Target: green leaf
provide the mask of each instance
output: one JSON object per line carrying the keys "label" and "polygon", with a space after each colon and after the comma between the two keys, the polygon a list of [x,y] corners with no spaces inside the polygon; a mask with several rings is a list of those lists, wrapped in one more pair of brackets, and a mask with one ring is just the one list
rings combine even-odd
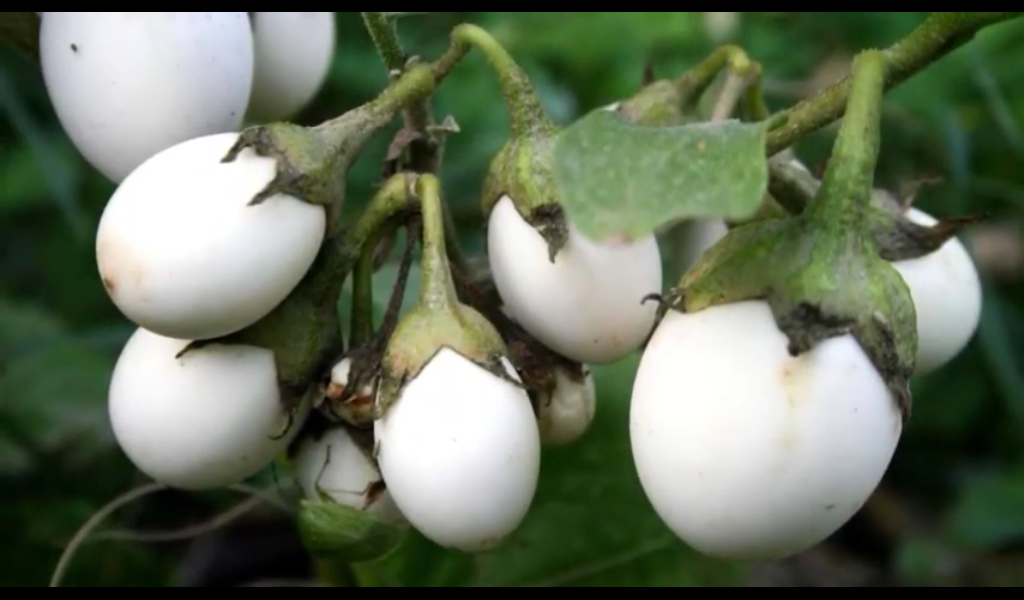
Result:
{"label": "green leaf", "polygon": [[70,336],[58,319],[38,308],[14,303],[0,298],[0,397],[0,471],[10,474],[29,467],[31,455],[74,447],[68,458],[77,461],[87,461],[114,444],[107,417],[106,400],[108,381],[114,365],[113,357],[93,349]]}
{"label": "green leaf", "polygon": [[305,547],[312,555],[353,562],[359,562],[378,559],[395,550],[404,539],[405,531],[366,512],[344,505],[328,502],[302,501],[298,517],[298,527]]}
{"label": "green leaf", "polygon": [[67,139],[48,137],[6,72],[0,69],[0,107],[6,114],[45,173],[39,180],[56,202],[77,240],[84,241],[89,239],[89,223],[77,189],[82,172],[82,160],[73,158],[77,152],[72,153],[72,145]]}
{"label": "green leaf", "polygon": [[[0,211],[13,212],[36,207],[45,202],[54,194],[54,182],[47,174],[47,169],[38,157],[38,151],[28,146],[20,145],[6,151],[6,160],[0,164]],[[41,143],[51,153],[51,160],[62,165],[68,165],[68,170],[79,160],[73,147],[64,139],[59,139],[55,134]]]}
{"label": "green leaf", "polygon": [[764,151],[766,125],[727,121],[715,123],[698,123],[672,127],[648,127],[628,123],[610,111],[596,110],[567,128],[560,135],[555,147],[555,176],[567,218],[585,235],[599,240],[619,236],[635,238],[647,235],[669,222],[690,217],[746,218],[755,213],[767,188],[768,170]]}
{"label": "green leaf", "polygon": [[[948,579],[949,566],[958,564],[958,557],[955,551],[939,541],[928,539],[909,538],[898,544],[894,560],[895,570],[910,586],[927,586]],[[954,581],[950,581],[949,585],[955,585]]]}
{"label": "green leaf", "polygon": [[972,482],[964,488],[960,498],[950,516],[950,528],[956,540],[973,547],[985,549],[996,549],[1005,544],[1024,539],[1024,471],[1019,469],[998,476],[982,478]]}

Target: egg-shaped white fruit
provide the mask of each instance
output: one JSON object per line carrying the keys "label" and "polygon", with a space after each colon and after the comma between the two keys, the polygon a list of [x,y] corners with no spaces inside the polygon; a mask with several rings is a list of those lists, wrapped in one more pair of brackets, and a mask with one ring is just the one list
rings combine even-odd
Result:
{"label": "egg-shaped white fruit", "polygon": [[[922,257],[892,263],[910,289],[917,313],[918,345],[915,374],[922,375],[940,368],[962,351],[974,334],[979,324],[982,306],[982,288],[977,268],[962,242],[956,238],[952,238],[936,251]],[[929,226],[937,222],[936,218],[912,207],[906,214],[909,219],[919,224]]]}
{"label": "egg-shaped white fruit", "polygon": [[807,550],[833,534],[858,511],[877,487],[890,463],[902,431],[902,416],[885,383],[852,336],[828,339],[803,356],[790,357],[785,335],[779,331],[767,303],[749,300],[686,314],[670,310],[647,345],[638,369],[631,400],[630,431],[633,456],[642,486],[658,515],[677,536],[702,553],[728,559],[778,559]]}
{"label": "egg-shaped white fruit", "polygon": [[40,60],[47,91],[64,130],[87,161],[115,183],[121,182],[129,173],[153,155],[180,142],[201,136],[238,130],[242,123],[253,84],[254,54],[252,34],[246,12],[45,12],[40,31]]}
{"label": "egg-shaped white fruit", "polygon": [[592,373],[587,370],[583,381],[577,381],[559,367],[555,372],[555,386],[551,393],[541,395],[538,402],[538,419],[541,443],[547,445],[565,445],[575,442],[585,434],[594,418],[596,410],[596,391]]}
{"label": "egg-shaped white fruit", "polygon": [[99,225],[96,246],[99,271],[109,296],[126,317],[154,333],[180,339],[211,339],[244,329],[269,313],[294,289],[314,261],[326,231],[325,209],[279,193],[254,206],[248,204],[276,175],[276,159],[258,156],[251,148],[244,149],[233,162],[220,162],[239,136],[235,132],[195,138],[164,150],[144,163],[119,186],[104,210]]}
{"label": "egg-shaped white fruit", "polygon": [[249,118],[265,122],[289,119],[305,107],[320,90],[328,74],[335,52],[336,29],[334,12],[254,12],[252,18],[253,35],[255,52],[255,72],[251,97],[247,113]]}
{"label": "egg-shaped white fruit", "polygon": [[169,486],[186,490],[214,489],[239,483],[269,465],[297,433],[308,410],[305,405],[291,418],[280,396],[273,353],[269,350],[247,345],[210,345],[190,351],[179,358],[174,358],[189,342],[163,337],[140,328],[130,338],[116,363],[109,389],[109,414],[114,434],[122,450],[138,469],[157,481]]}
{"label": "egg-shaped white fruit", "polygon": [[[529,510],[537,485],[540,465],[540,442],[536,419],[527,392],[448,348],[442,348],[403,390],[399,398],[376,424],[378,463],[392,498],[414,528],[440,546],[471,552],[491,550],[516,529]],[[519,381],[514,368],[506,359],[505,364],[509,376]]]}
{"label": "egg-shaped white fruit", "polygon": [[325,496],[337,503],[370,513],[392,524],[403,525],[408,523],[393,501],[390,494],[381,484],[382,478],[371,456],[360,448],[346,429],[339,427],[326,432],[319,439],[309,438],[302,442],[293,460],[293,465],[296,478],[306,498],[312,501],[322,501]]}
{"label": "egg-shaped white fruit", "polygon": [[508,196],[503,196],[494,207],[489,217],[488,234],[488,254],[496,287],[507,309],[519,324],[539,341],[565,357],[586,364],[607,364],[621,359],[637,348],[648,336],[655,321],[657,302],[644,302],[645,296],[662,293],[662,266],[656,238],[652,235],[630,243],[598,243],[583,236],[570,225],[568,241],[551,262],[547,243],[537,230],[525,221]]}

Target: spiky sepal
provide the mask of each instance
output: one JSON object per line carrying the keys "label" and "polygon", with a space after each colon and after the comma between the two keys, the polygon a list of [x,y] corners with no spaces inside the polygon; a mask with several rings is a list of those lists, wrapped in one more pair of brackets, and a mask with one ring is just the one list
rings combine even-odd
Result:
{"label": "spiky sepal", "polygon": [[502,196],[509,196],[523,219],[537,230],[547,243],[550,261],[554,262],[555,257],[568,241],[568,227],[562,208],[559,203],[553,170],[553,152],[557,133],[552,129],[545,129],[531,136],[519,138],[512,137],[492,161],[484,185],[482,208],[485,215],[489,213]]}
{"label": "spiky sepal", "polygon": [[476,310],[462,303],[454,303],[443,311],[420,306],[404,316],[391,338],[383,356],[381,376],[377,392],[375,409],[376,417],[380,418],[400,397],[406,385],[417,377],[420,373],[442,349],[449,348],[495,375],[519,387],[524,387],[508,373],[502,359],[508,357],[508,351],[498,332],[488,320]]}
{"label": "spiky sepal", "polygon": [[870,238],[852,233],[838,245],[831,232],[818,230],[802,218],[751,223],[734,229],[700,259],[683,278],[670,301],[671,307],[684,312],[695,312],[713,306],[750,300],[764,300],[769,304],[779,328],[789,339],[789,352],[795,356],[808,352],[824,340],[849,334],[856,339],[889,388],[905,420],[909,418],[911,411],[909,380],[915,366],[917,342],[916,313],[909,289],[895,268],[880,256]]}

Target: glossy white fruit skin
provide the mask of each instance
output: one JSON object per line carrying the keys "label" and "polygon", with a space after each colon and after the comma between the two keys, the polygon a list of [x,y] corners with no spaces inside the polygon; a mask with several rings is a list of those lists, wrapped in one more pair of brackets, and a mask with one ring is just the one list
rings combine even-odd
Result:
{"label": "glossy white fruit skin", "polygon": [[[962,351],[974,334],[979,324],[982,306],[982,289],[978,270],[960,239],[952,238],[936,251],[923,257],[893,263],[908,285],[916,308],[919,339],[915,375],[922,375],[942,367]],[[936,218],[912,207],[906,215],[910,220],[923,225],[931,225],[937,222]]]}
{"label": "glossy white fruit skin", "polygon": [[539,425],[541,444],[556,446],[565,445],[575,442],[585,434],[593,420],[596,412],[596,391],[592,373],[587,369],[584,381],[578,382],[569,377],[562,369],[556,369],[555,374],[556,383],[552,394],[541,397],[539,403]]}
{"label": "glossy white fruit skin", "polygon": [[[388,489],[401,512],[419,532],[439,545],[468,552],[491,550],[518,527],[532,503],[540,470],[540,443],[537,423],[526,391],[492,374],[451,349],[443,348],[404,389],[402,395],[376,424],[379,465]],[[510,376],[519,380],[510,362],[505,363]]]}
{"label": "glossy white fruit skin", "polygon": [[321,501],[324,493],[337,503],[370,513],[392,524],[403,525],[408,524],[386,490],[375,496],[368,494],[372,487],[381,481],[381,476],[371,457],[360,449],[347,431],[339,427],[326,432],[320,439],[308,439],[303,441],[293,461],[294,471],[298,482],[306,498],[312,501]]}
{"label": "glossy white fruit skin", "polygon": [[178,360],[174,357],[189,342],[162,337],[140,328],[131,337],[122,351],[114,370],[109,391],[109,415],[115,436],[122,450],[140,471],[157,481],[176,488],[195,491],[220,488],[239,483],[269,465],[297,433],[308,410],[305,406],[297,415],[283,439],[275,439],[287,430],[290,420],[281,402],[272,351],[261,348],[241,345],[212,345],[191,351]]}
{"label": "glossy white fruit skin", "polygon": [[327,76],[334,56],[336,35],[335,12],[256,12],[253,18],[253,32],[255,51],[255,73],[248,113],[249,118],[265,122],[284,120],[293,117],[311,101],[321,88]]}
{"label": "glossy white fruit skin", "polygon": [[630,431],[633,456],[643,488],[659,516],[682,540],[705,554],[730,559],[777,559],[805,551],[833,534],[859,510],[877,486],[888,467],[902,431],[901,414],[880,376],[852,337],[832,338],[799,358],[789,357],[786,338],[777,328],[766,302],[750,301],[710,308],[689,315],[670,310],[648,343],[636,376],[631,402]]}
{"label": "glossy white fruit skin", "polygon": [[599,244],[584,237],[570,226],[568,242],[556,256],[554,264],[550,261],[546,241],[520,215],[509,197],[503,196],[490,213],[488,229],[488,251],[494,282],[510,315],[539,341],[565,357],[585,364],[605,364],[618,361],[633,351],[646,339],[654,323],[657,307],[655,302],[642,302],[647,295],[662,293],[662,267],[658,245],[653,235],[631,243]]}
{"label": "glossy white fruit skin", "polygon": [[191,138],[240,129],[253,83],[254,55],[252,34],[246,12],[51,12],[43,17],[40,35],[40,58],[47,91],[63,128],[87,161],[117,184],[146,159],[167,148]]}
{"label": "glossy white fruit skin", "polygon": [[295,288],[315,259],[325,234],[326,218],[324,209],[280,193],[253,207],[247,203],[275,177],[276,159],[258,156],[250,149],[243,150],[234,162],[220,162],[238,137],[234,132],[193,139],[158,153],[132,173],[117,189],[104,210],[98,229],[96,250],[99,271],[109,295],[122,313],[136,324],[161,335],[182,339],[209,339],[233,333],[256,322],[271,311]]}

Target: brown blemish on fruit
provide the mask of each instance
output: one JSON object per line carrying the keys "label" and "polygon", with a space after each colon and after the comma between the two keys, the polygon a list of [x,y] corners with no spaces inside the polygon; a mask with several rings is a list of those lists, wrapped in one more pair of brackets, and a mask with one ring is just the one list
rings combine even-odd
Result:
{"label": "brown blemish on fruit", "polygon": [[805,357],[801,356],[789,359],[784,364],[780,375],[783,391],[786,396],[787,402],[790,408],[796,408],[807,395],[808,375],[807,369],[804,367]]}
{"label": "brown blemish on fruit", "polygon": [[133,286],[138,289],[143,287],[144,269],[136,260],[126,245],[116,238],[106,236],[98,240],[96,253],[102,282],[109,295],[113,298],[126,286]]}

